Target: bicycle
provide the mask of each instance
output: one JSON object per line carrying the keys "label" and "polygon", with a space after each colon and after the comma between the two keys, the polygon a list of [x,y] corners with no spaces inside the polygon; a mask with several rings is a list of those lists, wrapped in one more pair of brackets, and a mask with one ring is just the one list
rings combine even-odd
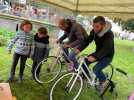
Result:
{"label": "bicycle", "polygon": [[[82,57],[84,56],[80,57],[79,61],[80,63],[77,69],[75,69],[75,72],[67,73],[58,78],[52,86],[49,93],[49,100],[56,100],[54,99],[57,95],[58,99],[58,100],[62,99],[61,100],[65,99],[69,94],[69,98],[72,97],[71,99],[68,100],[77,100],[80,95],[83,88],[84,81],[82,77],[81,78],[81,74],[84,74],[84,78],[85,77],[87,81],[86,83],[90,84],[88,85],[95,88],[96,89],[99,84],[99,80],[97,79],[95,75],[91,69],[90,67],[89,69],[85,61],[83,60],[87,57]],[[99,93],[99,97],[103,98],[103,96],[110,87],[110,92],[112,92],[115,87],[113,81],[112,83],[113,72],[114,74],[114,69],[112,64],[110,64],[108,68],[107,66],[108,69],[106,69],[105,74],[106,76],[107,74],[107,81],[106,81],[104,89]],[[83,64],[85,65],[89,73],[89,76],[86,74],[82,66]],[[56,87],[58,91],[59,89],[60,91],[60,92],[53,93],[56,91]],[[59,95],[61,92],[61,98],[58,98],[60,97]],[[62,93],[61,89],[62,90],[64,91]],[[65,96],[62,94],[65,93]],[[58,86],[59,83],[59,88]],[[61,85],[60,83],[61,81]],[[77,93],[74,93],[75,92]]]}
{"label": "bicycle", "polygon": [[[67,55],[63,50],[64,44],[59,44],[58,53],[57,51],[57,56],[49,56],[39,63],[36,69],[35,70],[35,78],[36,82],[40,84],[49,83],[53,81],[58,77],[61,72],[63,73],[67,71],[65,70],[63,70],[62,64],[63,66],[62,60],[66,63],[65,59],[64,61],[64,56],[66,57],[68,61],[70,61]],[[40,66],[41,68],[39,76],[38,77],[37,72],[39,68]]]}

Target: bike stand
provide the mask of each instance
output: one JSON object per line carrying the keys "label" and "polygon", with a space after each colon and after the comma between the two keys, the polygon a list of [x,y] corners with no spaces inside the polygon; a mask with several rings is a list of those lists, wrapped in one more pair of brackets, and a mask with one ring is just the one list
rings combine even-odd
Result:
{"label": "bike stand", "polygon": [[[114,94],[117,99],[118,95],[118,94],[115,89],[116,88],[115,84],[116,85],[113,81],[110,81],[110,83],[108,87],[109,89],[109,91],[112,95],[114,92]],[[101,95],[100,94],[100,99],[102,100],[106,100],[104,98],[105,93]]]}

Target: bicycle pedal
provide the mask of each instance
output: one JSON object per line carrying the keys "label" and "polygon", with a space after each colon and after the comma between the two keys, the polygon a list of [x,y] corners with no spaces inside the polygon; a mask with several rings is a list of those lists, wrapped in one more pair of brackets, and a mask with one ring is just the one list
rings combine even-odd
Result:
{"label": "bicycle pedal", "polygon": [[65,87],[64,89],[68,94],[69,92],[69,87]]}
{"label": "bicycle pedal", "polygon": [[47,72],[50,73],[51,72],[50,68],[47,68]]}

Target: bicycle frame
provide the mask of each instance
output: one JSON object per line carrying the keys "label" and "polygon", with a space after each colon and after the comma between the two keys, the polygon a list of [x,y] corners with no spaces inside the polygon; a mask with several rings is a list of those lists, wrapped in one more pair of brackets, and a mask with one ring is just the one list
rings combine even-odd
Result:
{"label": "bicycle frame", "polygon": [[[66,53],[63,49],[64,48],[63,44],[59,44],[59,48],[56,56],[57,58],[54,63],[55,66],[55,64],[59,59],[61,62],[61,58],[63,57],[63,55],[66,57],[69,62],[71,62],[67,54]],[[54,66],[50,68],[52,69],[51,70],[55,67]],[[71,48],[71,50],[72,50],[72,49]],[[66,62],[66,61],[65,60],[65,62]],[[63,70],[63,72],[64,72],[64,71]]]}
{"label": "bicycle frame", "polygon": [[[98,83],[95,83],[95,76],[93,72],[89,69],[85,61],[83,60],[86,58],[82,57],[84,58],[80,58],[80,64],[78,68],[79,69],[76,69],[77,76],[76,74],[76,76],[73,74],[66,86],[67,87],[71,84],[71,88],[70,86],[69,92],[71,92],[72,89],[80,74],[83,73],[88,81],[88,83],[92,86],[94,86]],[[92,79],[90,79],[84,70],[82,66],[84,64],[85,65]],[[71,82],[73,81],[72,85],[71,83]],[[75,77],[74,78],[74,76],[75,76]],[[73,79],[74,79],[75,80],[73,80]]]}

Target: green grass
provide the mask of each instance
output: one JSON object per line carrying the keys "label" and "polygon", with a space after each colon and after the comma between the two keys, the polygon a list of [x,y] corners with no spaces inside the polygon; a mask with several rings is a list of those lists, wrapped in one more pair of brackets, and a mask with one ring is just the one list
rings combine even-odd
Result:
{"label": "green grass", "polygon": [[[26,67],[25,72],[25,79],[23,83],[24,84],[14,83],[10,84],[11,86],[12,94],[16,96],[17,98],[17,100],[47,100],[48,98],[49,85],[50,86],[52,85],[50,84],[46,84],[43,86],[42,86],[38,84],[33,80],[30,79],[31,74],[30,72],[30,68],[28,67]],[[115,67],[118,67],[125,70],[127,72],[132,76],[134,76],[134,51],[131,50],[134,48],[134,42],[125,40],[124,41],[120,40],[115,40],[115,47],[116,51],[114,59],[112,63]],[[116,99],[114,99],[112,95],[108,93],[105,96],[106,100],[127,100],[128,95],[133,91],[134,91],[134,82],[128,81],[126,77],[125,77],[119,73],[115,72],[113,80],[117,83],[116,85],[116,89],[118,93],[118,98]],[[10,55],[6,52],[6,48],[4,47],[0,47],[0,75],[5,81],[8,77],[8,73],[9,74],[12,61],[12,55]],[[99,100],[98,96],[95,94],[95,90],[93,89],[86,88],[86,85],[83,90],[81,96],[80,94],[79,100]],[[85,53],[89,53],[93,52],[94,48],[94,45],[92,44],[83,52]],[[18,74],[18,70],[19,68],[17,66],[17,72],[16,74]],[[69,98],[64,98],[64,100],[69,100]],[[58,100],[60,100],[60,98],[55,99]],[[17,78],[18,75],[16,75]]]}

